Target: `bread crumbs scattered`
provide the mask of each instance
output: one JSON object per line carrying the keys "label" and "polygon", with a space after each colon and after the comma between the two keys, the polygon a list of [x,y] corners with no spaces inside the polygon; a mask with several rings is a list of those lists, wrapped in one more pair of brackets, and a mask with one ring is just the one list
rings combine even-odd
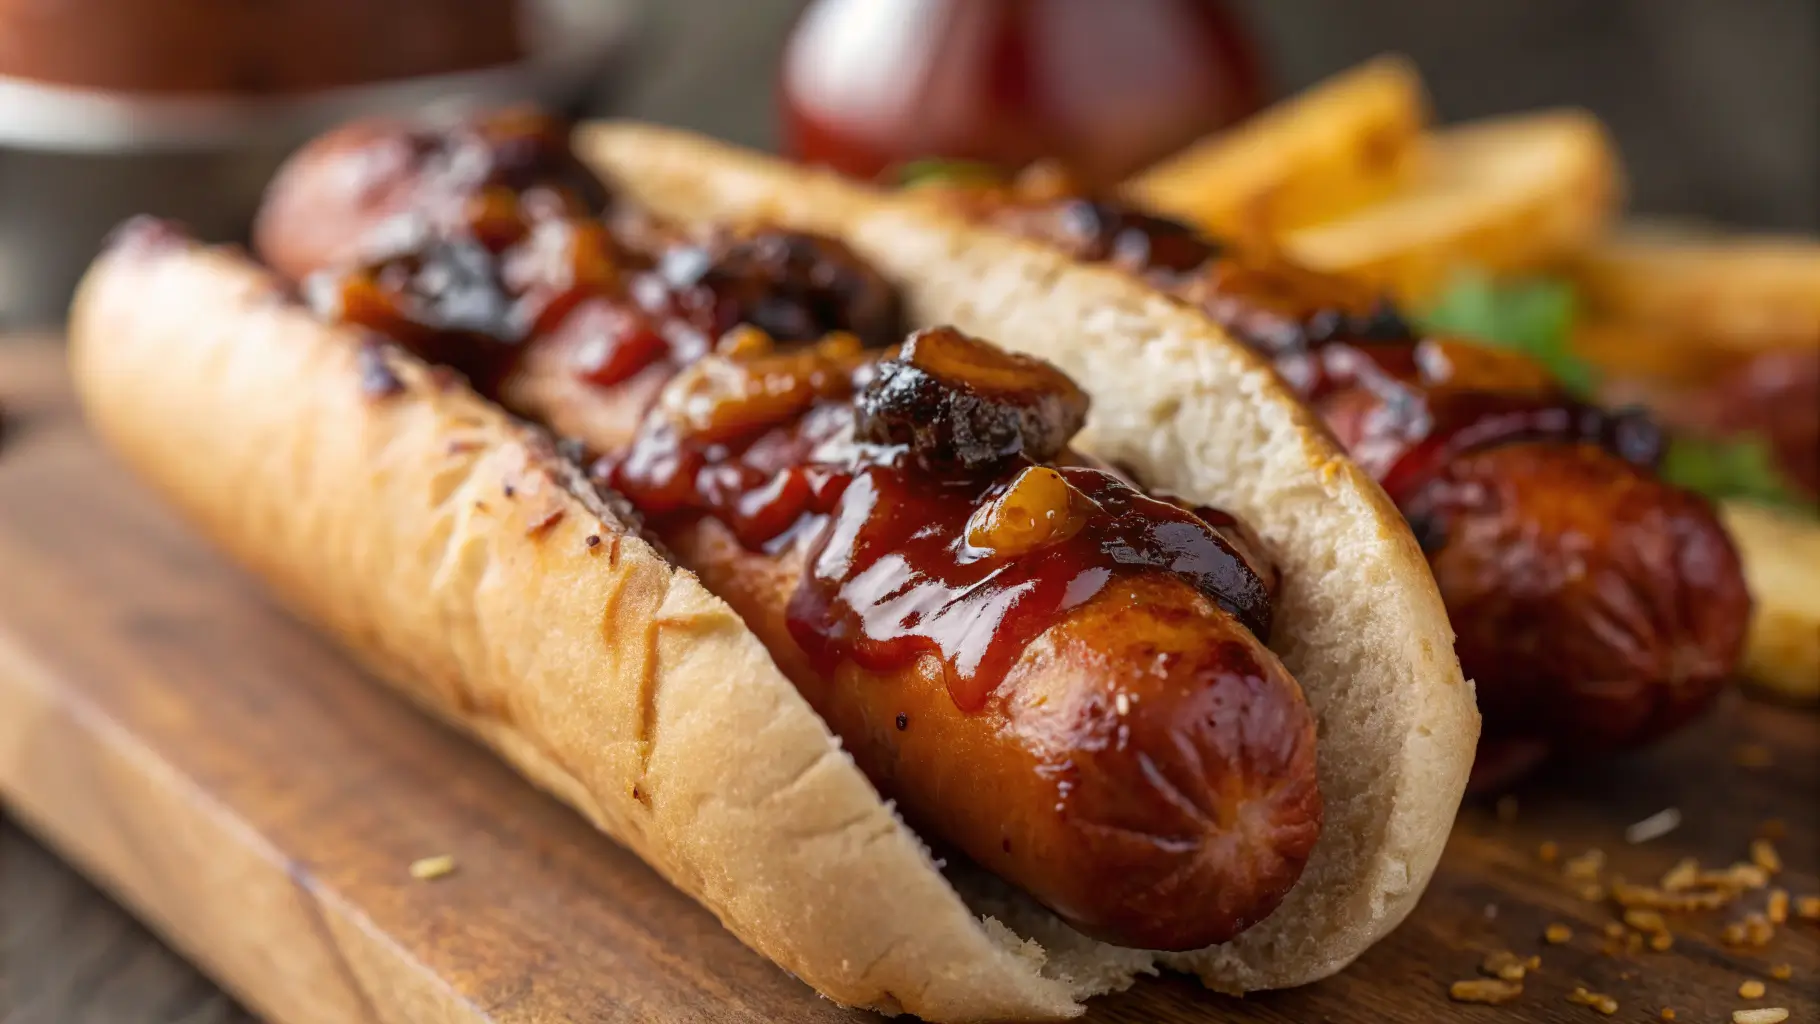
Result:
{"label": "bread crumbs scattered", "polygon": [[410,864],[409,873],[415,879],[425,881],[434,880],[448,875],[455,870],[456,865],[453,857],[448,854],[418,859]]}
{"label": "bread crumbs scattered", "polygon": [[1531,955],[1525,962],[1525,967],[1528,972],[1534,972],[1539,970],[1541,966],[1541,959],[1539,955]]}
{"label": "bread crumbs scattered", "polygon": [[1751,844],[1751,863],[1772,875],[1779,873],[1782,869],[1782,862],[1778,852],[1772,842],[1767,839],[1754,839]]}
{"label": "bread crumbs scattered", "polygon": [[1508,982],[1502,979],[1468,979],[1447,986],[1447,998],[1459,1002],[1484,1002],[1494,1007],[1523,995],[1523,982]]}
{"label": "bread crumbs scattered", "polygon": [[1779,1024],[1789,1019],[1789,1011],[1785,1008],[1774,1007],[1770,1008],[1735,1010],[1731,1013],[1733,1024]]}
{"label": "bread crumbs scattered", "polygon": [[1779,888],[1770,890],[1767,901],[1766,914],[1768,921],[1774,924],[1782,924],[1787,922],[1790,901],[1788,891]]}
{"label": "bread crumbs scattered", "polygon": [[1603,934],[1609,938],[1621,938],[1625,930],[1622,923],[1616,921],[1606,922],[1603,928]]}
{"label": "bread crumbs scattered", "polygon": [[1675,864],[1661,879],[1660,886],[1663,890],[1671,892],[1683,891],[1692,888],[1697,884],[1699,873],[1699,864],[1695,858],[1684,858]]}
{"label": "bread crumbs scattered", "polygon": [[1570,941],[1573,933],[1565,924],[1553,923],[1547,926],[1544,932],[1544,938],[1548,943],[1556,945],[1564,944]]}
{"label": "bread crumbs scattered", "polygon": [[1652,950],[1659,952],[1667,951],[1673,946],[1674,936],[1665,930],[1654,934],[1650,937],[1649,945]]}
{"label": "bread crumbs scattered", "polygon": [[1480,971],[1489,976],[1512,982],[1521,981],[1525,977],[1526,967],[1525,962],[1510,951],[1497,951],[1486,955],[1480,966]]}
{"label": "bread crumbs scattered", "polygon": [[1567,997],[1567,1001],[1576,1005],[1587,1006],[1605,1015],[1615,1014],[1618,1009],[1618,1004],[1614,998],[1606,994],[1590,992],[1583,987],[1577,986]]}
{"label": "bread crumbs scattered", "polygon": [[1653,933],[1665,930],[1666,923],[1660,912],[1651,909],[1639,908],[1633,908],[1625,910],[1624,917],[1624,923],[1630,927],[1642,932]]}
{"label": "bread crumbs scattered", "polygon": [[1602,903],[1608,895],[1608,891],[1604,886],[1597,883],[1585,883],[1579,890],[1579,897],[1587,902]]}
{"label": "bread crumbs scattered", "polygon": [[1661,1009],[1659,1016],[1663,1021],[1672,1021],[1676,1020],[1676,1012],[1671,1008],[1665,1007]]}
{"label": "bread crumbs scattered", "polygon": [[1522,994],[1523,988],[1520,982],[1507,981],[1497,978],[1482,978],[1456,981],[1449,987],[1449,997],[1456,1002],[1498,1005],[1512,1001]]}
{"label": "bread crumbs scattered", "polygon": [[1766,992],[1766,987],[1763,982],[1755,979],[1750,979],[1741,983],[1738,989],[1738,997],[1749,1000],[1762,999]]}
{"label": "bread crumbs scattered", "polygon": [[1769,972],[1772,978],[1776,980],[1783,981],[1789,980],[1792,976],[1793,972],[1792,965],[1785,963],[1773,965]]}
{"label": "bread crumbs scattered", "polygon": [[1820,920],[1820,896],[1802,896],[1795,901],[1795,910],[1796,916],[1802,919],[1811,921]]}
{"label": "bread crumbs scattered", "polygon": [[1594,848],[1568,861],[1564,866],[1564,872],[1569,879],[1577,881],[1597,881],[1605,863],[1605,855],[1602,850]]}

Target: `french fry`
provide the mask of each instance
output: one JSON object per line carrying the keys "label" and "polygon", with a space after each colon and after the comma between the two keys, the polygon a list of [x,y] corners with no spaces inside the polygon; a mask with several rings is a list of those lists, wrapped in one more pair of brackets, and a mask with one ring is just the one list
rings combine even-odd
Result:
{"label": "french fry", "polygon": [[1728,502],[1720,510],[1740,552],[1755,605],[1742,672],[1747,681],[1784,698],[1804,702],[1820,701],[1820,522],[1748,504]]}
{"label": "french fry", "polygon": [[1751,352],[1765,348],[1820,345],[1820,242],[1810,239],[1744,235],[1721,236],[1711,232],[1657,225],[1628,225],[1588,249],[1575,260],[1571,269],[1589,311],[1598,317],[1661,332],[1666,345]]}
{"label": "french fry", "polygon": [[1556,110],[1484,120],[1438,131],[1425,139],[1418,180],[1395,196],[1352,215],[1290,233],[1280,243],[1288,256],[1314,268],[1361,277],[1418,307],[1430,300],[1458,266],[1472,266],[1491,273],[1519,273],[1547,267],[1589,244],[1605,230],[1622,199],[1622,175],[1616,151],[1600,122],[1588,112]]}
{"label": "french fry", "polygon": [[1267,237],[1343,215],[1389,196],[1410,179],[1429,109],[1419,75],[1406,59],[1386,55],[1337,75],[1229,130],[1206,138],[1127,183],[1127,196],[1143,206],[1189,220],[1222,237]]}

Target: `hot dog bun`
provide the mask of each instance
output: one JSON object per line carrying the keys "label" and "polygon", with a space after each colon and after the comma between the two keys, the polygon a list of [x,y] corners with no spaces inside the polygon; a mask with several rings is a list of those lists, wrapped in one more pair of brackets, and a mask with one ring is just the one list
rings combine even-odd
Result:
{"label": "hot dog bun", "polygon": [[483,742],[650,862],[748,943],[837,1001],[942,1020],[1070,1017],[1084,997],[1121,988],[1159,963],[1193,970],[1226,991],[1295,984],[1336,971],[1404,917],[1434,868],[1464,785],[1478,724],[1433,582],[1400,516],[1253,357],[1129,282],[783,167],[679,138],[617,135],[650,148],[634,191],[680,176],[675,201],[729,197],[682,214],[742,219],[759,214],[846,238],[905,290],[921,323],[952,319],[1058,362],[1098,387],[1097,451],[1190,498],[1217,498],[1256,523],[1284,574],[1275,649],[1300,678],[1321,721],[1320,762],[1330,824],[1301,883],[1273,917],[1225,947],[1165,957],[1088,941],[997,881],[963,864],[939,871],[730,608],[668,562],[529,431],[455,382],[306,315],[268,274],[230,254],[157,239],[117,247],[92,269],[71,311],[72,358],[79,391],[99,432],[212,536],[395,687]]}
{"label": "hot dog bun", "polygon": [[1093,392],[1094,406],[1082,447],[1134,469],[1144,483],[1229,509],[1257,528],[1284,575],[1281,630],[1272,645],[1298,680],[1319,720],[1320,784],[1327,808],[1322,837],[1298,885],[1272,917],[1223,946],[1162,958],[1166,965],[1195,972],[1211,987],[1232,992],[1301,984],[1336,972],[1403,919],[1421,893],[1438,860],[1472,761],[1479,726],[1472,691],[1460,676],[1446,615],[1423,556],[1396,509],[1375,483],[1340,455],[1318,422],[1261,361],[1199,316],[1115,271],[1083,266],[1031,244],[968,226],[910,198],[886,198],[867,188],[685,133],[645,125],[607,124],[582,128],[576,149],[627,194],[661,214],[683,221],[763,221],[839,236],[902,287],[914,321],[950,323],[1053,362]]}

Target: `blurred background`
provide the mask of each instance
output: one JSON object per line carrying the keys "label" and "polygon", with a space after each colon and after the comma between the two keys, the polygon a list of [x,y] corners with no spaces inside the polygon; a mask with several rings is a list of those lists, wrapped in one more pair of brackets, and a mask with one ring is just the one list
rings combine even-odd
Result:
{"label": "blurred background", "polygon": [[[257,191],[284,150],[323,125],[356,110],[412,105],[436,96],[536,97],[575,111],[655,119],[769,149],[784,141],[779,115],[780,58],[804,0],[398,0],[370,3],[154,4],[127,0],[54,0],[0,6],[0,324],[54,321],[81,266],[112,222],[138,209],[181,216],[206,235],[232,235],[243,228]],[[1231,15],[1236,42],[1199,43],[1207,60],[1255,64],[1255,99],[1278,99],[1383,52],[1401,52],[1414,60],[1441,123],[1567,103],[1590,108],[1605,122],[1624,158],[1634,210],[1699,216],[1742,227],[1820,232],[1820,5],[1810,0],[1368,0],[1234,0],[1213,6]],[[872,50],[935,45],[905,25],[942,21],[952,3],[886,0],[877,7],[911,20],[869,27],[862,46]],[[1027,21],[1082,4],[988,2],[976,5]],[[1175,0],[1136,0],[1106,7],[1102,17],[1142,23]],[[1079,53],[1073,70],[1092,82],[1127,59],[1118,53]],[[529,13],[538,26],[516,32],[509,22]]]}

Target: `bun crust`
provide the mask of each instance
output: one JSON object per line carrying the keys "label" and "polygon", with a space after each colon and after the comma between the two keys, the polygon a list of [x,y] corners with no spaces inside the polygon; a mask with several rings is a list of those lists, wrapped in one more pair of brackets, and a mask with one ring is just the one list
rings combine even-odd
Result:
{"label": "bun crust", "polygon": [[1285,574],[1272,646],[1301,682],[1319,719],[1327,827],[1301,882],[1272,918],[1223,947],[1167,956],[1107,946],[1079,936],[1016,892],[964,864],[939,870],[732,611],[665,556],[553,453],[548,439],[416,360],[319,323],[289,300],[274,278],[235,254],[187,245],[118,248],[96,261],[77,297],[70,320],[74,377],[92,424],[126,461],[301,615],[322,626],[381,679],[488,746],[689,892],[743,940],[836,1001],[943,1021],[1061,1018],[1081,1013],[1080,998],[1123,988],[1161,965],[1192,971],[1227,992],[1299,984],[1337,971],[1403,918],[1432,874],[1463,790],[1478,730],[1470,688],[1460,677],[1440,599],[1412,537],[1381,491],[1341,456],[1267,368],[1200,318],[1112,272],[1074,266],[1040,248],[980,231],[911,204],[690,137],[640,127],[590,129],[581,144],[631,193],[678,220],[767,220],[841,236],[903,288],[917,323],[947,322],[1055,361],[1096,392],[1086,446],[1133,467],[1148,483],[1230,508],[1252,522]]}

